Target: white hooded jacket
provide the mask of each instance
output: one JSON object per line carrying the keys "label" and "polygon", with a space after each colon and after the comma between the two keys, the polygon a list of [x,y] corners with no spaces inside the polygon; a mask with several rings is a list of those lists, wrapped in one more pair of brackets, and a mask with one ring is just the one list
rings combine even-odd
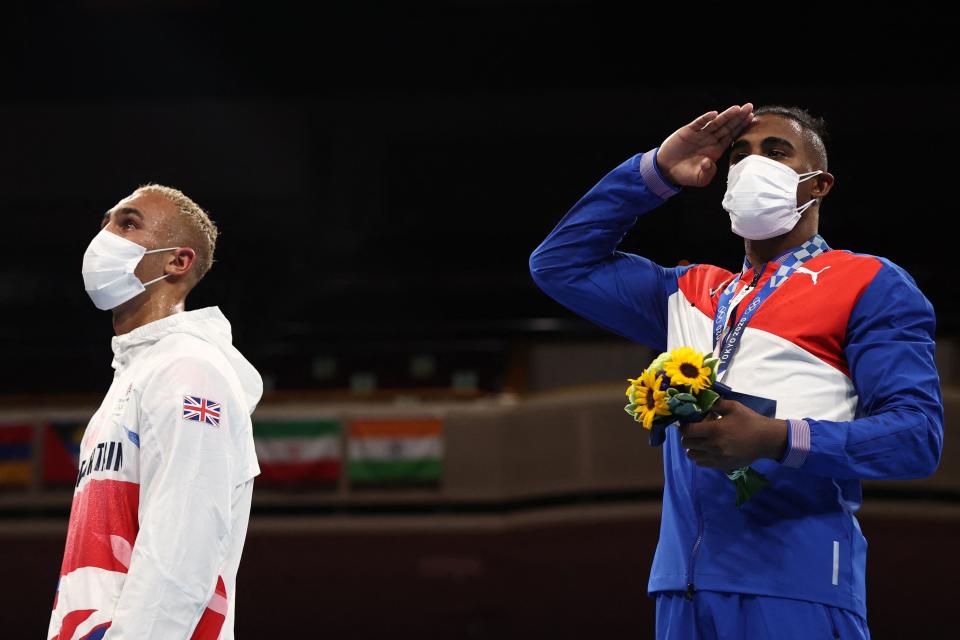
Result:
{"label": "white hooded jacket", "polygon": [[262,379],[255,369],[232,344],[230,324],[217,307],[175,314],[113,339],[115,378],[105,398],[87,426],[81,446],[79,470],[57,593],[47,638],[59,640],[232,640],[236,575],[247,530],[254,477],[259,474],[250,416],[262,396]]}

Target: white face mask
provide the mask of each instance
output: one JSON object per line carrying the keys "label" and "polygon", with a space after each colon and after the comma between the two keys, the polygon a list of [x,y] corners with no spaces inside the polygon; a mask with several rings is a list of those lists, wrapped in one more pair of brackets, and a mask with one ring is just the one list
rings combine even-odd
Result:
{"label": "white face mask", "polygon": [[729,169],[727,189],[721,205],[730,214],[732,231],[741,237],[753,240],[763,240],[787,233],[795,227],[803,212],[815,202],[815,197],[798,209],[796,197],[798,184],[823,172],[819,171],[799,174],[783,163],[758,155],[750,155]]}
{"label": "white face mask", "polygon": [[144,255],[148,254],[175,250],[180,247],[165,248],[148,251],[142,246],[103,229],[93,239],[84,254],[82,268],[82,273],[86,291],[98,309],[107,310],[112,309],[142,293],[147,286],[167,277],[168,273],[143,284],[134,274],[134,270]]}

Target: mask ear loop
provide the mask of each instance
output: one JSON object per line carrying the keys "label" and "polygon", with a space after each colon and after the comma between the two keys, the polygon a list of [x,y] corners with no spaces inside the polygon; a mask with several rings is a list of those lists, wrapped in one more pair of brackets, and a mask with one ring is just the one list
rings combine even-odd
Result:
{"label": "mask ear loop", "polygon": [[797,209],[796,212],[799,214],[801,214],[813,204],[818,200],[814,197],[806,203]]}
{"label": "mask ear loop", "polygon": [[[817,175],[824,173],[821,169],[816,171],[803,174],[800,174],[801,178],[798,182],[802,182],[811,178]],[[797,213],[801,214],[815,202],[819,199],[815,197],[797,209]]]}
{"label": "mask ear loop", "polygon": [[171,274],[165,274],[161,276],[145,283],[142,284],[145,288],[150,285],[166,278]]}
{"label": "mask ear loop", "polygon": [[[162,252],[176,250],[181,247],[171,247],[169,248],[155,249],[153,250],[145,251],[144,255]],[[161,276],[145,283],[143,283],[143,286],[146,287],[152,284],[169,277],[170,274],[165,274]]]}

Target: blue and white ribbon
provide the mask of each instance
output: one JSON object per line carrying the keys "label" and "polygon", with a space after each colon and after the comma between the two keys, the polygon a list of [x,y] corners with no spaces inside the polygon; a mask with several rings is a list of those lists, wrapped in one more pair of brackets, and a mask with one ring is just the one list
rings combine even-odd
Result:
{"label": "blue and white ribbon", "polygon": [[[744,274],[752,266],[745,258],[743,270],[724,290],[719,300],[714,320],[714,354],[720,360],[717,371],[718,378],[722,377],[728,368],[739,346],[739,341],[745,328],[768,297],[775,291],[800,267],[806,262],[831,249],[820,235],[816,235],[801,246],[788,250],[773,260],[780,265],[763,288],[758,291],[733,327],[728,327],[729,319],[734,313],[737,306],[754,287],[748,282],[736,293],[737,287]],[[754,269],[756,283],[766,270],[768,262]]]}

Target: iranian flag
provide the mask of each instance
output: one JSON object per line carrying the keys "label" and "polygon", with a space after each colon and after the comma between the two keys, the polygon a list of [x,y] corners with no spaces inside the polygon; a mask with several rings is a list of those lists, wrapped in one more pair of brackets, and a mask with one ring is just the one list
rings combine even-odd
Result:
{"label": "iranian flag", "polygon": [[261,471],[260,481],[284,484],[315,483],[330,484],[339,480],[342,458],[341,441],[342,427],[340,422],[331,420],[305,420],[263,421],[257,420],[254,425],[254,436],[256,451]]}
{"label": "iranian flag", "polygon": [[441,477],[443,452],[442,423],[439,419],[423,418],[419,419],[373,419],[352,421],[349,428],[349,452],[348,475],[353,483],[375,483],[435,482]]}

